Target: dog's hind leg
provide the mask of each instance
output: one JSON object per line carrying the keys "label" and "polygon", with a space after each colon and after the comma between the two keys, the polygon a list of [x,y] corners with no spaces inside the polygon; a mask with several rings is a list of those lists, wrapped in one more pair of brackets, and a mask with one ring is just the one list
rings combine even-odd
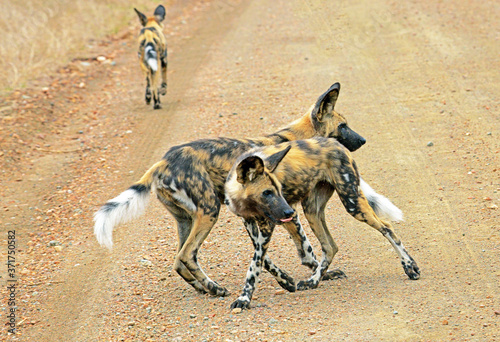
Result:
{"label": "dog's hind leg", "polygon": [[146,78],[147,85],[146,83],[145,100],[146,105],[149,105],[151,102],[152,94],[151,89],[151,85],[150,78],[148,75]]}
{"label": "dog's hind leg", "polygon": [[[322,207],[318,212],[315,208],[310,206],[307,200],[303,202],[304,212],[311,228],[321,244],[322,252],[322,259],[316,269],[308,280],[300,281],[297,285],[297,290],[304,290],[317,288],[319,282],[326,273],[334,257],[338,250],[337,246],[330,234],[329,229],[323,224],[324,220],[320,217],[325,215]],[[342,271],[338,270],[337,272],[343,273]]]}
{"label": "dog's hind leg", "polygon": [[160,58],[161,62],[162,81],[161,85],[160,94],[162,95],[166,95],[167,91],[167,69],[168,65],[167,60],[167,52],[165,51],[163,56]]}
{"label": "dog's hind leg", "polygon": [[245,284],[242,292],[235,302],[231,303],[231,309],[236,308],[241,308],[243,309],[248,308],[262,269],[262,264],[266,265],[265,258],[266,252],[275,226],[263,221],[258,223],[258,227],[254,224],[245,225],[254,245],[255,249],[254,255],[246,275]]}
{"label": "dog's hind leg", "polygon": [[217,219],[220,207],[220,203],[218,206],[208,207],[206,206],[196,212],[193,218],[193,224],[190,233],[186,240],[177,257],[187,269],[203,286],[211,294],[215,296],[224,296],[229,295],[229,291],[209,278],[201,268],[197,260],[197,254],[203,242],[210,232]]}
{"label": "dog's hind leg", "polygon": [[[174,268],[179,275],[189,284],[195,288],[198,292],[203,293],[207,293],[207,291],[199,281],[197,280],[180,260],[176,256],[174,264]],[[179,242],[178,244],[177,255],[179,254],[187,239],[193,223],[190,218],[176,218],[178,227],[178,234]]]}
{"label": "dog's hind leg", "polygon": [[152,88],[153,102],[153,109],[161,109],[160,93],[160,89],[158,86],[158,81],[159,83],[158,76],[158,72],[154,72],[156,73],[152,76],[155,78],[153,82]]}
{"label": "dog's hind leg", "polygon": [[353,170],[350,176],[354,177],[352,182],[340,184],[337,184],[337,188],[340,198],[348,213],[350,214],[358,220],[366,223],[380,232],[391,244],[399,256],[404,270],[408,277],[413,280],[419,279],[420,275],[420,270],[413,258],[407,252],[398,236],[393,231],[390,223],[383,221],[376,215],[363,193],[359,187],[359,179],[354,169]]}
{"label": "dog's hind leg", "polygon": [[[280,286],[286,290],[290,292],[296,292],[295,283],[292,277],[275,265],[273,263],[267,254],[263,256],[264,269],[266,270],[272,275],[273,275]],[[260,248],[259,245],[259,227],[257,221],[250,219],[243,219],[244,225],[252,241],[254,247],[256,251]]]}
{"label": "dog's hind leg", "polygon": [[329,271],[327,270],[339,248],[330,233],[326,224],[324,210],[328,201],[332,196],[334,189],[329,183],[318,183],[309,196],[302,201],[303,210],[313,232],[320,242],[322,250],[322,260],[309,279],[304,281],[300,281],[297,285],[297,290],[304,290],[316,288],[318,286],[321,279],[329,280],[331,279],[344,278],[345,274],[340,270],[337,269]]}
{"label": "dog's hind leg", "polygon": [[174,269],[185,281],[196,289],[199,293],[207,293],[207,290],[203,286],[191,273],[178,258],[179,253],[186,241],[192,229],[193,220],[190,214],[184,209],[167,199],[166,193],[159,189],[157,196],[161,203],[163,204],[176,220],[178,233],[178,241],[177,254],[174,263]]}
{"label": "dog's hind leg", "polygon": [[[282,224],[289,233],[297,248],[298,253],[301,260],[302,265],[309,267],[313,272],[318,267],[319,263],[317,260],[312,247],[304,231],[300,220],[297,215],[293,220],[288,223]],[[327,270],[322,276],[321,280],[330,280],[342,278],[346,277],[345,273],[338,269],[333,270]],[[326,222],[322,224],[326,226]]]}

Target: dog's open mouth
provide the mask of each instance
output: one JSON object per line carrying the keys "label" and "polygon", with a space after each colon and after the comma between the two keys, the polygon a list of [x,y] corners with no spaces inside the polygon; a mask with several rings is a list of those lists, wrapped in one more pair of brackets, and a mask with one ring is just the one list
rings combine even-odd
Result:
{"label": "dog's open mouth", "polygon": [[294,218],[292,217],[284,219],[280,219],[280,221],[285,223],[288,222],[289,222]]}

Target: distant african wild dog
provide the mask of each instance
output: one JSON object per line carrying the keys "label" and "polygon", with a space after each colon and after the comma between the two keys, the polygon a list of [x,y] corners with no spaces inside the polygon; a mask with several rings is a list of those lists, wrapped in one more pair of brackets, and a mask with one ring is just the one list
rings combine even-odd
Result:
{"label": "distant african wild dog", "polygon": [[[134,8],[143,27],[140,32],[138,40],[139,44],[139,48],[138,55],[141,68],[145,74],[147,83],[146,87],[145,98],[146,104],[150,104],[152,96],[154,103],[154,109],[161,109],[160,100],[160,95],[166,95],[167,89],[167,80],[166,76],[167,70],[167,49],[166,40],[162,31],[163,27],[161,23],[164,19],[166,14],[164,6],[159,5],[154,12],[154,16],[149,18],[139,11]],[[161,70],[161,86],[160,83],[160,76],[158,70],[160,66]]]}
{"label": "distant african wild dog", "polygon": [[[301,290],[317,287],[322,276],[329,266],[338,249],[326,225],[324,209],[335,189],[348,213],[360,221],[364,222],[376,229],[388,239],[400,257],[405,272],[410,279],[419,279],[420,273],[417,264],[407,252],[400,240],[392,230],[390,223],[379,218],[377,214],[393,220],[402,220],[402,212],[386,198],[378,194],[360,178],[356,165],[348,150],[336,140],[320,137],[307,140],[292,141],[273,146],[260,147],[246,153],[239,158],[229,173],[226,185],[226,201],[230,210],[247,220],[259,221],[259,227],[246,225],[255,248],[255,253],[247,274],[244,289],[239,298],[232,304],[230,308],[248,308],[263,264],[266,259],[266,253],[275,225],[298,219],[293,208],[300,202],[313,232],[321,243],[323,258],[309,279],[298,283],[296,289]],[[278,273],[285,273],[278,269]]]}
{"label": "distant african wild dog", "polygon": [[[142,214],[152,190],[177,221],[179,243],[174,268],[189,284],[202,293],[208,292],[213,295],[224,296],[228,294],[227,290],[209,278],[198,264],[197,255],[202,244],[217,221],[221,205],[224,203],[224,186],[228,173],[239,155],[258,146],[274,145],[282,142],[319,136],[334,138],[342,142],[349,150],[354,151],[364,144],[366,140],[349,128],[344,117],[333,110],[341,87],[339,83],[335,83],[321,96],[306,114],[286,127],[272,134],[256,139],[233,139],[223,138],[199,140],[173,147],[143,175],[141,179],[117,197],[104,204],[96,214],[94,232],[99,243],[111,249],[113,228]],[[312,268],[316,267],[318,263],[312,251],[311,245],[296,222],[287,222],[286,226],[296,245],[303,264]],[[288,286],[289,282],[276,272],[277,268],[272,264],[271,260],[266,259],[265,268],[275,276],[280,285]],[[255,221],[250,219],[245,222],[249,225],[256,225]],[[325,278],[330,277],[331,273],[326,273]]]}

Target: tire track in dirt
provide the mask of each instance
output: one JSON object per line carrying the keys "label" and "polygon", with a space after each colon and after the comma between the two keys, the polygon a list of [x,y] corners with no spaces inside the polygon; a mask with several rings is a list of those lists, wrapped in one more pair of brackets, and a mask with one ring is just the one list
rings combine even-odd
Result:
{"label": "tire track in dirt", "polygon": [[[441,161],[432,155],[449,150],[462,149],[460,136],[450,141],[448,134],[456,136],[457,130],[449,130],[458,122],[464,126],[471,120],[484,134],[491,129],[484,125],[490,122],[499,124],[492,111],[483,109],[479,101],[498,97],[492,93],[473,98],[469,92],[471,79],[477,78],[478,87],[485,89],[481,78],[485,65],[478,61],[477,76],[469,72],[466,78],[456,78],[456,72],[476,57],[470,46],[489,46],[488,38],[474,42],[467,39],[479,39],[474,35],[468,36],[447,30],[432,6],[406,3],[402,6],[380,2],[347,7],[337,4],[333,6],[319,6],[315,1],[306,1],[304,6],[318,19],[315,28],[319,46],[331,46],[330,51],[325,51],[325,60],[336,60],[338,53],[350,61],[345,70],[356,70],[357,74],[350,83],[369,91],[358,105],[372,116],[366,123],[364,132],[371,132],[366,146],[355,154],[362,173],[374,179],[374,184],[385,178],[385,183],[375,189],[389,189],[381,192],[409,202],[403,208],[409,222],[397,228],[407,246],[422,267],[422,279],[417,286],[432,286],[434,306],[444,303],[447,311],[442,312],[443,316],[473,316],[479,301],[494,310],[498,302],[494,299],[498,290],[498,275],[491,267],[498,244],[487,240],[479,247],[477,241],[484,236],[498,235],[491,226],[470,224],[457,214],[468,192],[454,186],[460,180],[472,187],[471,183],[462,179],[466,173],[456,155],[447,152]],[[349,41],[340,36],[338,41],[328,43],[325,33],[337,26],[346,26],[344,30],[350,32]],[[495,52],[491,51],[483,56],[484,60],[491,60]],[[434,151],[425,145],[434,140]],[[495,321],[490,312],[488,325]],[[369,268],[382,267],[371,262]],[[453,109],[445,107],[446,99]],[[454,116],[443,117],[443,111]],[[445,302],[454,297],[452,304]],[[468,114],[479,111],[479,115]],[[391,183],[399,185],[389,188]],[[390,173],[397,175],[395,180]]]}
{"label": "tire track in dirt", "polygon": [[[204,8],[192,24],[195,28],[190,36],[175,47],[176,53],[171,53],[169,58],[168,93],[162,100],[163,109],[155,111],[144,105],[142,96],[140,105],[133,105],[132,109],[142,121],[135,126],[134,131],[146,133],[136,136],[127,161],[129,169],[134,171],[134,175],[140,175],[148,165],[157,160],[162,154],[158,145],[175,145],[180,137],[178,130],[173,129],[178,121],[182,121],[176,112],[185,100],[184,95],[193,84],[193,80],[199,68],[205,61],[212,45],[229,30],[234,22],[245,8],[245,3],[227,3],[212,5],[212,8]],[[113,278],[119,265],[111,261],[122,248],[115,248],[113,255],[101,249],[85,254],[79,262],[80,266],[76,269],[70,265],[66,271],[61,273],[62,279],[53,282],[51,301],[47,305],[48,321],[52,323],[43,331],[31,331],[32,337],[38,341],[46,340],[84,341],[97,340],[101,328],[95,322],[100,320],[107,307],[96,303],[105,303],[111,299],[108,287],[109,279]],[[125,228],[121,243],[125,246],[140,233],[140,229],[127,236]],[[130,80],[137,92],[142,93],[144,89],[142,80]],[[124,62],[136,67],[136,61],[134,57]],[[129,183],[123,179],[125,186],[134,181],[135,177],[127,176]],[[201,17],[204,13],[209,15]]]}
{"label": "tire track in dirt", "polygon": [[[341,248],[331,267],[341,267],[349,277],[345,282],[323,282],[317,290],[283,294],[272,279],[264,273],[251,309],[239,315],[229,314],[228,307],[240,290],[252,248],[237,219],[223,210],[218,223],[204,245],[199,260],[209,275],[234,292],[231,297],[221,299],[198,295],[171,269],[176,242],[173,220],[153,198],[144,218],[122,226],[114,233],[116,244],[113,255],[97,247],[93,239],[91,251],[78,261],[86,267],[63,274],[70,283],[54,286],[52,292],[69,303],[51,303],[56,315],[47,318],[49,328],[34,326],[45,339],[76,340],[115,340],[119,338],[135,340],[329,340],[348,341],[403,340],[494,339],[498,324],[492,310],[498,310],[498,300],[492,296],[498,288],[497,256],[498,232],[492,229],[494,216],[464,201],[474,188],[476,198],[488,195],[492,186],[482,178],[463,178],[467,170],[462,159],[469,153],[485,153],[485,145],[462,134],[468,130],[479,135],[487,125],[476,116],[495,119],[478,101],[463,97],[471,83],[488,74],[488,81],[495,80],[481,61],[472,66],[469,79],[459,79],[457,71],[473,59],[474,49],[468,49],[476,29],[489,26],[470,22],[465,35],[458,26],[448,27],[438,14],[433,14],[432,2],[400,4],[378,0],[369,4],[344,1],[328,2],[314,0],[269,2],[264,0],[236,2],[218,1],[198,19],[199,26],[185,42],[173,47],[170,61],[169,90],[160,112],[145,107],[139,95],[133,109],[140,121],[133,130],[140,134],[121,163],[135,174],[124,176],[117,184],[101,184],[110,194],[103,201],[119,193],[139,176],[171,146],[187,140],[222,135],[241,137],[271,132],[298,117],[330,83],[341,81],[342,89],[336,109],[347,117],[351,126],[369,140],[354,156],[364,177],[379,192],[390,198],[405,211],[408,221],[394,227],[422,269],[422,279],[416,282],[407,280],[391,247],[378,233],[350,218],[335,197],[328,206],[327,219]],[[310,274],[299,265],[288,235],[277,228],[270,252],[274,261],[300,280]],[[486,83],[480,83],[480,101],[496,98]],[[445,16],[454,15],[454,6],[443,3]],[[472,21],[465,4],[456,13]],[[486,51],[482,61],[494,60],[496,51]],[[137,261],[144,256],[154,264],[145,268]],[[143,93],[142,81],[134,81],[137,94]],[[317,249],[316,240],[307,226],[309,237]],[[490,44],[484,33],[478,43]],[[498,142],[490,145],[493,152],[499,148]],[[493,155],[490,160],[492,165],[499,159]],[[425,145],[432,139],[433,148]],[[484,189],[478,189],[479,179]]]}

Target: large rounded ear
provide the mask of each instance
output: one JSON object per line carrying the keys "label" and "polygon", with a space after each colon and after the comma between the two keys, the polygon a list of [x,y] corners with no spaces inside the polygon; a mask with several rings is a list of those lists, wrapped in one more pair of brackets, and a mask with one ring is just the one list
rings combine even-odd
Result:
{"label": "large rounded ear", "polygon": [[321,122],[325,115],[331,114],[333,110],[339,94],[340,89],[340,85],[337,81],[337,83],[333,84],[329,89],[318,98],[316,103],[311,113],[312,116],[317,118],[318,121]]}
{"label": "large rounded ear", "polygon": [[274,172],[274,171],[279,164],[289,151],[291,148],[291,144],[284,149],[266,158],[267,167],[270,172]]}
{"label": "large rounded ear", "polygon": [[146,25],[148,20],[146,16],[135,8],[134,9],[137,14],[142,25],[143,26],[145,26]]}
{"label": "large rounded ear", "polygon": [[154,14],[155,18],[158,23],[162,22],[165,18],[166,12],[165,8],[163,5],[159,5],[155,10]]}
{"label": "large rounded ear", "polygon": [[264,163],[262,159],[258,156],[252,155],[242,160],[238,165],[236,169],[237,177],[237,181],[242,184],[245,184],[254,180],[260,175],[264,174]]}

